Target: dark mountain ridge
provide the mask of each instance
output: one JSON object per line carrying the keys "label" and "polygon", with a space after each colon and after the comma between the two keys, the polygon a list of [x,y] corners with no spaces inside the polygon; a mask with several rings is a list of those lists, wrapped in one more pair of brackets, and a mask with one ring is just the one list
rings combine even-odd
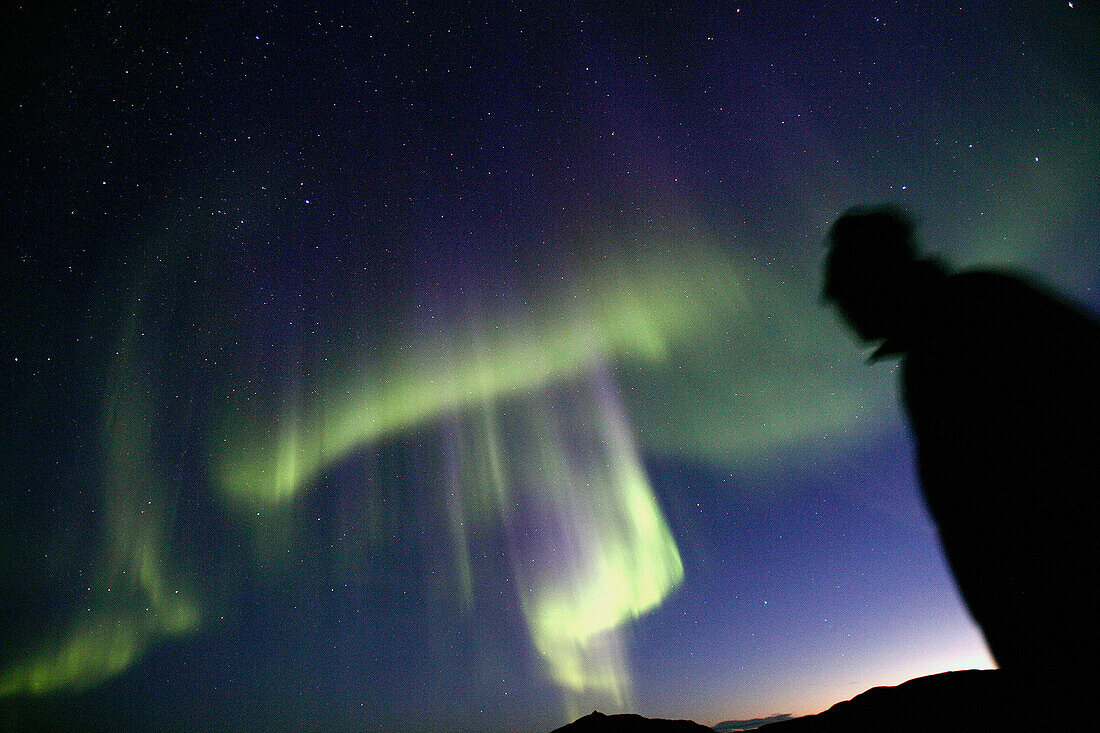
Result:
{"label": "dark mountain ridge", "polygon": [[[1077,686],[1062,684],[1045,675],[1043,685],[1035,684],[1036,677],[1027,678],[1011,675],[1001,670],[966,670],[941,673],[914,679],[893,687],[875,687],[817,714],[770,723],[754,729],[766,733],[849,733],[865,731],[961,733],[990,733],[1006,731],[1056,731],[1085,729],[1080,715],[1083,704],[1070,690]],[[595,712],[558,729],[553,733],[684,733],[715,730],[690,721],[649,719],[636,715],[608,715]],[[715,727],[733,731],[726,723]],[[751,725],[757,721],[741,721]]]}

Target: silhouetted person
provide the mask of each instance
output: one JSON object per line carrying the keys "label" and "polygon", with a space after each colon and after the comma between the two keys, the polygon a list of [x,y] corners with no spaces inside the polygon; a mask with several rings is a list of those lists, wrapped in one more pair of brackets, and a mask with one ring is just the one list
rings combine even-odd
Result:
{"label": "silhouetted person", "polygon": [[1016,275],[991,271],[949,272],[938,260],[919,256],[907,217],[889,208],[850,210],[835,223],[829,232],[824,294],[864,341],[882,341],[871,360],[900,356],[902,393],[916,445],[920,482],[959,588],[999,665],[1060,698],[1054,704],[1068,704],[1087,687],[1091,696],[1096,652],[1098,536],[1097,493],[1100,488],[1100,326],[1082,312]]}

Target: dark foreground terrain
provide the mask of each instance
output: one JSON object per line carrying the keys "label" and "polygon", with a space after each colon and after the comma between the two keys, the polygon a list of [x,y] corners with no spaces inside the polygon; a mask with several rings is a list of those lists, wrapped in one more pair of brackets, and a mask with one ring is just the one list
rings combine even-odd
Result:
{"label": "dark foreground terrain", "polygon": [[[876,687],[818,714],[768,724],[754,729],[766,733],[848,733],[858,731],[876,731],[903,733],[919,731],[986,733],[1009,731],[1057,731],[1090,729],[1072,710],[1081,702],[1061,688],[1037,692],[1035,685],[1020,681],[999,670],[970,670],[943,673],[914,679],[894,687]],[[687,733],[712,730],[692,721],[649,719],[634,715],[606,715],[594,712],[552,732],[558,733]]]}
{"label": "dark foreground terrain", "polygon": [[648,719],[636,714],[624,714],[606,715],[597,711],[589,714],[555,730],[551,733],[631,733],[635,731],[661,733],[713,733],[712,729],[692,721],[682,720]]}

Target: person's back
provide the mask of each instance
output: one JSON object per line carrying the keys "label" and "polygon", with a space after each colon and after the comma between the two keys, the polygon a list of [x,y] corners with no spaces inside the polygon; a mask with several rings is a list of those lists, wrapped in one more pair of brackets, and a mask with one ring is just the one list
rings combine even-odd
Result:
{"label": "person's back", "polygon": [[[874,266],[882,236],[909,236],[908,224],[895,212],[881,210],[848,214],[834,226],[825,292],[865,339],[888,339],[876,356],[901,355],[903,396],[915,439],[921,485],[963,597],[1001,667],[1049,683],[1049,688],[1077,687],[1096,650],[1094,585],[1097,578],[1097,489],[1100,485],[1100,327],[1087,316],[1015,275],[982,271],[949,275],[937,262],[919,259],[911,241],[894,250],[882,278],[863,286],[884,272]],[[861,231],[858,217],[880,217]],[[897,217],[897,227],[881,217]]]}
{"label": "person's back", "polygon": [[1092,598],[1091,581],[1096,579],[1095,494],[1100,478],[1100,329],[1076,312],[1016,279],[994,273],[968,273],[947,277],[942,330],[911,346],[902,364],[904,399],[916,442],[921,483],[957,581],[999,664],[1005,668],[1062,666],[1084,642],[1073,629],[1084,632],[1085,604]]}

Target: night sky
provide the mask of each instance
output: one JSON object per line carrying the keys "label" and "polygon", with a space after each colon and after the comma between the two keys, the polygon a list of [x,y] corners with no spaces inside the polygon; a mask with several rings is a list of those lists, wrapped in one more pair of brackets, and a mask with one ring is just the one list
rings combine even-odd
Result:
{"label": "night sky", "polygon": [[1100,21],[1093,1],[1070,2],[738,2],[668,9],[649,3],[475,3],[218,3],[135,9],[124,3],[12,11],[3,23],[2,249],[5,386],[0,629],[0,724],[81,728],[546,731],[593,709],[702,721],[816,712],[869,688],[935,672],[993,665],[955,589],[919,494],[892,361],[874,364],[819,299],[823,236],[848,206],[893,201],[915,214],[924,246],[959,267],[989,264],[1023,268],[1093,312],[1100,312]]}

